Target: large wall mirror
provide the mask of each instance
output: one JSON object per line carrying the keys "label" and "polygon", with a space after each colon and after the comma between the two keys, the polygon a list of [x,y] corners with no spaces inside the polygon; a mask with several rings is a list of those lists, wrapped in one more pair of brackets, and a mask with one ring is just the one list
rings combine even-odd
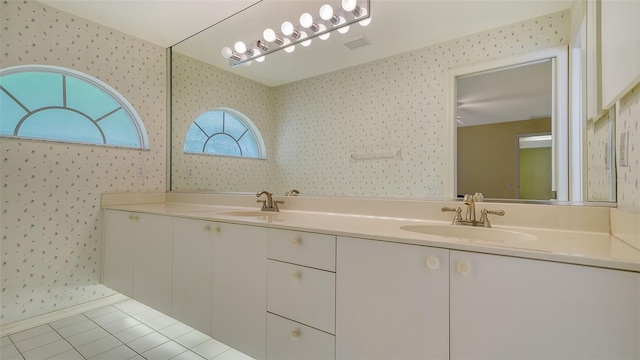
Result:
{"label": "large wall mirror", "polygon": [[[323,2],[339,9],[341,0],[313,1],[264,0],[172,47],[171,190],[180,191],[256,192],[264,189],[282,195],[295,187],[302,195],[451,198],[466,192],[484,191],[488,197],[504,199],[577,200],[568,195],[571,180],[590,187],[587,172],[571,175],[570,166],[568,83],[557,83],[558,76],[568,77],[568,40],[571,36],[571,1],[469,2],[464,8],[452,1],[426,1],[370,0],[372,22],[365,27],[353,23],[346,35],[334,31],[327,40],[314,39],[309,47],[296,46],[294,53],[279,51],[266,57],[264,62],[232,68],[220,52],[223,47],[232,47],[236,41],[250,42],[260,39],[265,28],[278,29],[285,20],[296,24],[301,13],[317,14]],[[247,116],[263,136],[267,159],[245,159],[183,153],[185,135],[196,117],[215,108],[231,108]],[[483,173],[495,174],[508,167],[505,161],[493,161],[494,170],[483,171],[479,161],[470,159],[472,166],[463,166],[473,174],[464,176],[458,155],[465,152],[478,157],[494,143],[483,135],[463,133],[474,107],[452,106],[474,96],[471,88],[486,94],[494,77],[502,78],[492,86],[492,107],[500,113],[484,113],[483,127],[487,134],[503,130],[491,130],[487,117],[500,118],[501,125],[523,120],[529,128],[509,130],[510,153],[519,160],[508,160],[511,178],[479,183],[465,183]],[[579,149],[583,164],[606,149],[602,146],[589,148],[585,120],[579,134],[585,144]],[[547,75],[527,75],[529,80],[521,80],[520,69]],[[460,81],[459,99],[455,97],[456,81]],[[593,200],[615,201],[615,196]],[[525,92],[516,95],[513,85]],[[546,109],[538,108],[541,97]],[[476,149],[462,149],[467,143]],[[579,201],[591,200],[586,194]]]}

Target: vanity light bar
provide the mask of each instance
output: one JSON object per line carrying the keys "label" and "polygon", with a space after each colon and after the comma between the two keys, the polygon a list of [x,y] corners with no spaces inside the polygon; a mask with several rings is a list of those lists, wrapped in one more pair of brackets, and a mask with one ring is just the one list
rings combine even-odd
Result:
{"label": "vanity light bar", "polygon": [[263,35],[264,40],[258,40],[248,45],[240,41],[235,43],[233,49],[229,47],[224,47],[221,52],[223,57],[229,59],[229,66],[236,67],[242,65],[250,65],[253,60],[260,62],[264,61],[266,55],[270,54],[283,49],[289,53],[295,51],[295,45],[309,46],[312,39],[317,37],[323,40],[328,39],[332,31],[337,30],[342,34],[347,33],[351,24],[358,23],[363,26],[367,26],[371,22],[370,5],[370,0],[342,0],[342,6],[336,10],[329,4],[322,5],[319,10],[319,18],[315,18],[309,13],[302,14],[299,19],[299,26],[295,26],[292,22],[286,21],[281,25],[279,33],[270,28],[264,30]]}

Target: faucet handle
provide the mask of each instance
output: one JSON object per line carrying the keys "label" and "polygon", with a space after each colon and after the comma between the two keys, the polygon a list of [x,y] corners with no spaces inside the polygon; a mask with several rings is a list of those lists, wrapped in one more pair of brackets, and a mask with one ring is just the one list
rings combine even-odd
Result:
{"label": "faucet handle", "polygon": [[460,221],[462,220],[462,215],[461,217],[462,209],[459,207],[455,208],[447,207],[442,207],[441,210],[443,212],[455,212],[455,214],[454,218],[452,222],[452,225],[454,225]]}
{"label": "faucet handle", "polygon": [[486,208],[481,211],[481,217],[480,222],[483,223],[485,228],[491,228],[491,224],[488,218],[488,214],[494,215],[503,216],[505,215],[505,211],[501,210],[487,210]]}

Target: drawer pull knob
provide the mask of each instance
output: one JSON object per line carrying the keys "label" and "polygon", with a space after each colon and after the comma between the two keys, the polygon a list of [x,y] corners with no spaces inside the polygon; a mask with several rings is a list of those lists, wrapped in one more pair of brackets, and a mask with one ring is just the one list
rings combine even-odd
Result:
{"label": "drawer pull knob", "polygon": [[130,221],[138,221],[139,219],[140,218],[136,215],[130,215],[129,218]]}
{"label": "drawer pull knob", "polygon": [[299,330],[298,329],[294,329],[296,330],[291,331],[290,336],[292,340],[298,340],[300,338],[301,334]]}
{"label": "drawer pull knob", "polygon": [[205,225],[203,228],[204,231],[207,232],[211,231],[211,229],[210,225]]}
{"label": "drawer pull knob", "polygon": [[295,247],[299,247],[300,246],[302,241],[301,238],[296,236],[296,237],[293,238],[291,242],[291,246]]}
{"label": "drawer pull knob", "polygon": [[299,282],[301,279],[301,273],[296,271],[296,272],[291,273],[290,277],[293,282]]}
{"label": "drawer pull knob", "polygon": [[219,226],[214,226],[213,230],[215,234],[219,234],[221,230]]}
{"label": "drawer pull knob", "polygon": [[435,257],[429,256],[426,261],[426,265],[431,269],[434,270],[439,268],[440,264],[439,265],[439,260]]}
{"label": "drawer pull knob", "polygon": [[456,267],[459,273],[465,275],[470,273],[471,271],[471,265],[468,263],[464,261],[459,261],[456,265]]}

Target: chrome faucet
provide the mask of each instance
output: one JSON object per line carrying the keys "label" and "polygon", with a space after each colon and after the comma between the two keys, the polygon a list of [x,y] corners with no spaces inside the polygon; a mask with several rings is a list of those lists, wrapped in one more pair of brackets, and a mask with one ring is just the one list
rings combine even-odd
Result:
{"label": "chrome faucet", "polygon": [[495,210],[495,211],[484,209],[481,212],[481,216],[480,220],[476,220],[476,203],[484,201],[482,193],[475,193],[474,195],[466,194],[463,199],[463,202],[466,206],[465,219],[462,218],[462,209],[459,207],[455,208],[443,207],[440,211],[447,212],[455,212],[455,215],[451,225],[482,226],[486,228],[490,228],[491,224],[488,218],[488,214],[502,216],[506,213],[502,210]]}
{"label": "chrome faucet", "polygon": [[257,200],[258,203],[262,203],[261,211],[279,212],[278,204],[284,204],[284,201],[273,200],[272,195],[272,194],[266,191],[262,191],[258,193],[255,195],[259,198],[262,194],[266,195],[267,200]]}

